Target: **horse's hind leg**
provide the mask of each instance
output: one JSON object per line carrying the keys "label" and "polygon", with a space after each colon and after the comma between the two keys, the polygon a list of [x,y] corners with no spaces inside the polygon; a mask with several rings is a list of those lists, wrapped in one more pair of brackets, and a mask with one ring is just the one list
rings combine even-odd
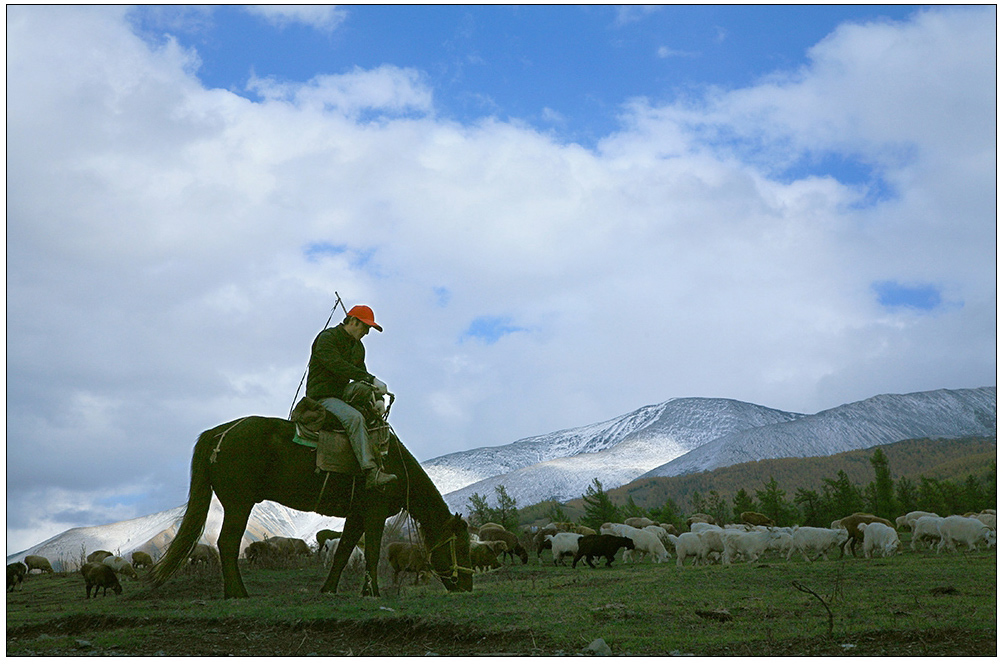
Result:
{"label": "horse's hind leg", "polygon": [[225,598],[246,598],[248,594],[243,583],[237,562],[240,544],[253,504],[241,504],[224,506],[224,517],[217,543],[219,551],[223,578]]}
{"label": "horse's hind leg", "polygon": [[328,577],[322,586],[320,592],[337,592],[340,577],[346,565],[355,546],[361,538],[364,531],[364,525],[360,516],[350,514],[346,519],[342,535],[332,558],[332,562]]}

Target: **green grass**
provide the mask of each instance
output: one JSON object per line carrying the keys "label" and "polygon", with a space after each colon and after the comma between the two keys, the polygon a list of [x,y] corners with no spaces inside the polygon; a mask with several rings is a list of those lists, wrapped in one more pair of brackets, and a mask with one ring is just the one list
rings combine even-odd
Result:
{"label": "green grass", "polygon": [[[949,631],[996,642],[996,552],[938,554],[906,551],[890,559],[848,559],[808,563],[793,557],[790,562],[774,557],[752,564],[677,568],[674,559],[667,564],[614,564],[613,569],[554,567],[546,553],[543,564],[514,565],[476,576],[472,593],[447,594],[436,581],[412,586],[413,576],[397,587],[382,573],[382,598],[360,598],[361,574],[347,573],[338,595],[318,593],[327,573],[317,561],[279,569],[242,569],[251,598],[224,601],[217,573],[180,574],[158,590],[126,579],[122,596],[84,600],[84,583],[78,574],[29,577],[23,590],[7,594],[7,654],[85,654],[94,650],[141,654],[156,646],[165,654],[206,654],[208,649],[253,644],[252,634],[271,634],[270,644],[311,647],[320,654],[343,654],[348,651],[333,642],[320,643],[321,634],[340,633],[347,648],[369,648],[367,652],[422,654],[421,649],[487,653],[499,648],[541,654],[576,653],[601,636],[616,654],[743,653],[818,654],[818,648],[866,647],[875,634],[898,634],[909,643]],[[700,616],[697,612],[727,611],[725,623]],[[75,638],[91,644],[85,653],[74,648]],[[796,583],[815,592],[820,599],[797,588]],[[831,639],[827,606],[833,616]]]}

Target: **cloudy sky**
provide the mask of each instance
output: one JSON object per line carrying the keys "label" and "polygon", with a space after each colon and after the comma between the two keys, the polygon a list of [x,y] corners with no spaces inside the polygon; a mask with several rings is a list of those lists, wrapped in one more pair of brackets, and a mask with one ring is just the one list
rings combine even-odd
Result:
{"label": "cloudy sky", "polygon": [[109,523],[174,507],[186,501],[191,447],[200,431],[245,414],[286,416],[306,366],[310,344],[331,313],[337,290],[348,304],[369,303],[386,332],[366,337],[369,367],[398,396],[390,422],[419,459],[597,422],[673,397],[720,396],[808,414],[879,394],[996,384],[996,11],[995,7],[438,7],[254,8],[7,6],[7,552],[17,551],[72,527]]}

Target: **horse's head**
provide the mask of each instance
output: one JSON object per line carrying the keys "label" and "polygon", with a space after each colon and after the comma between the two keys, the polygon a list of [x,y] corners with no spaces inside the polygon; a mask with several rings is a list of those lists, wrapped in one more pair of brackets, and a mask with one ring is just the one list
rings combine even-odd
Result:
{"label": "horse's head", "polygon": [[443,527],[442,537],[430,547],[429,554],[430,567],[448,591],[471,591],[473,587],[473,570],[471,566],[469,549],[470,541],[466,523],[458,513],[449,517]]}

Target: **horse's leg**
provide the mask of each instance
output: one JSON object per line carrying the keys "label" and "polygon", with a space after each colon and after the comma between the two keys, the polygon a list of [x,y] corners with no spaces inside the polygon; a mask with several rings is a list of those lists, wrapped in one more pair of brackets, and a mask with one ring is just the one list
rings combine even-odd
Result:
{"label": "horse's leg", "polygon": [[240,544],[253,504],[231,504],[224,507],[224,517],[217,543],[222,571],[225,598],[247,598],[248,594],[243,583],[237,562]]}
{"label": "horse's leg", "polygon": [[320,591],[324,593],[329,592],[337,592],[340,577],[350,558],[352,551],[363,535],[364,525],[361,514],[352,513],[347,516],[342,535],[332,558],[331,568],[328,576]]}
{"label": "horse's leg", "polygon": [[[378,570],[382,539],[386,519],[385,515],[386,511],[381,504],[365,511],[363,518],[366,537],[365,562],[367,573],[367,580],[363,584],[362,595],[370,594],[374,597],[379,597]],[[367,594],[367,585],[369,590]]]}

